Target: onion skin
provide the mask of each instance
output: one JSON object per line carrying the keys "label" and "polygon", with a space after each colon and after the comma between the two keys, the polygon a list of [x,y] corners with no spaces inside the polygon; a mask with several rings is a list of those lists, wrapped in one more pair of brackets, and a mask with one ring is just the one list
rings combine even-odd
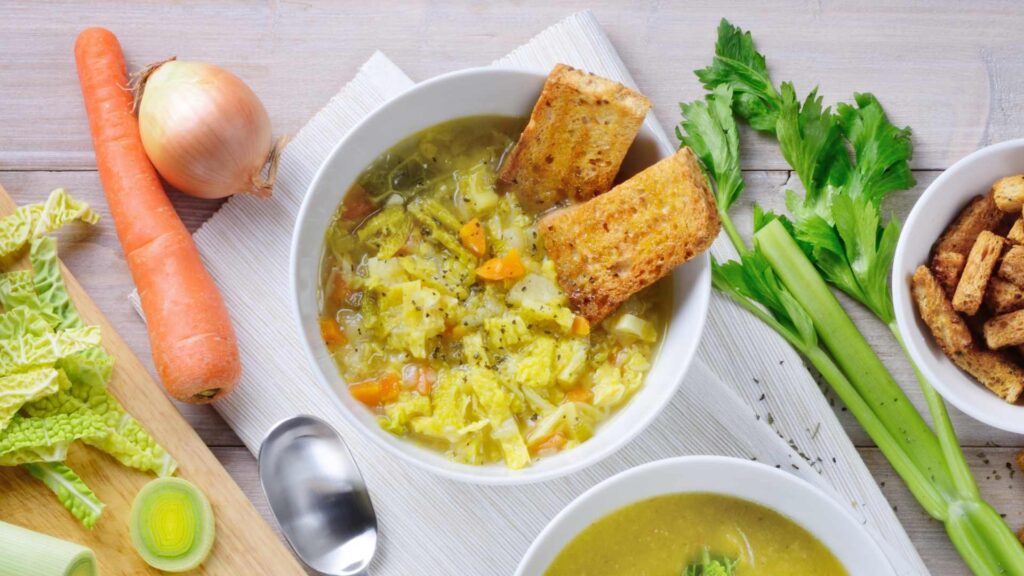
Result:
{"label": "onion skin", "polygon": [[271,195],[272,183],[262,179],[261,172],[274,150],[269,116],[257,96],[241,79],[224,69],[210,64],[171,60],[159,65],[145,76],[138,114],[142,142],[150,161],[167,182],[185,194],[208,199],[221,198],[239,193],[249,193],[264,197]]}

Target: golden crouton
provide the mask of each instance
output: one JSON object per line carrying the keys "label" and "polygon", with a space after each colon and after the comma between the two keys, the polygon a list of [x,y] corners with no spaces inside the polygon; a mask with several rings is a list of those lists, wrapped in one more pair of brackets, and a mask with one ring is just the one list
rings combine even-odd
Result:
{"label": "golden crouton", "polygon": [[967,258],[965,266],[952,301],[954,309],[969,315],[974,315],[982,303],[987,285],[997,261],[1001,254],[1004,243],[1003,238],[989,231],[985,230],[979,234]]}
{"label": "golden crouton", "polygon": [[922,319],[929,328],[940,348],[949,356],[973,347],[973,338],[969,329],[962,318],[956,313],[941,285],[929,269],[922,265],[917,268],[912,280],[912,294]]}
{"label": "golden crouton", "polygon": [[966,262],[966,257],[964,254],[953,252],[936,253],[932,260],[931,271],[942,287],[949,298],[952,298],[958,284]]}
{"label": "golden crouton", "polygon": [[1009,403],[1015,403],[1019,398],[1024,387],[1024,370],[1014,362],[1012,357],[1005,352],[984,350],[973,348],[957,354],[951,357],[955,364],[975,378],[993,392]]}
{"label": "golden crouton", "polygon": [[567,207],[544,216],[538,224],[548,254],[554,262],[559,283],[567,294],[574,310],[593,324],[603,319],[633,294],[667,274],[670,270],[707,249],[719,232],[720,224],[714,199],[694,153],[687,147],[643,171],[610,191],[587,202]]}
{"label": "golden crouton", "polygon": [[989,282],[985,297],[985,303],[988,308],[996,314],[1002,314],[1018,310],[1024,308],[1024,291],[1013,283],[998,277],[992,277]]}
{"label": "golden crouton", "polygon": [[987,320],[984,324],[984,336],[987,346],[992,349],[996,349],[1024,344],[1024,309],[999,315]]}
{"label": "golden crouton", "polygon": [[999,209],[1005,212],[1020,212],[1024,203],[1024,175],[1015,175],[1001,178],[995,182],[992,189],[994,200]]}
{"label": "golden crouton", "polygon": [[1024,244],[1024,218],[1017,218],[1008,232],[1006,238],[1010,241],[1016,244]]}
{"label": "golden crouton", "polygon": [[499,179],[529,210],[542,211],[567,199],[582,202],[608,191],[651,105],[645,96],[618,83],[559,63],[549,75],[525,129],[500,170]]}
{"label": "golden crouton", "polygon": [[1005,254],[998,270],[998,275],[1002,278],[1024,288],[1024,246],[1012,246]]}
{"label": "golden crouton", "polygon": [[948,227],[939,240],[935,248],[934,253],[953,252],[968,254],[979,234],[984,230],[991,230],[997,227],[1006,215],[995,204],[991,194],[976,197],[960,212],[953,224]]}

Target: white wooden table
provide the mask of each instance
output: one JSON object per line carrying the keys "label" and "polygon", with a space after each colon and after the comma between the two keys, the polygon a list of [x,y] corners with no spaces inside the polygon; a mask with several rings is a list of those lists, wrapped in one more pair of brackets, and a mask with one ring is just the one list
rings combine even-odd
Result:
{"label": "white wooden table", "polygon": [[[415,79],[492,61],[566,15],[587,7],[595,12],[666,128],[678,122],[677,102],[697,98],[702,90],[691,72],[710,61],[718,19],[724,16],[754,33],[777,81],[793,80],[801,94],[819,83],[827,102],[848,99],[854,91],[871,91],[879,97],[894,121],[914,128],[917,189],[891,201],[891,209],[902,218],[924,187],[955,160],[983,145],[1024,135],[1024,52],[1021,48],[1024,7],[1014,2],[776,2],[652,2],[631,4],[598,0],[488,2],[469,5],[381,0],[331,4],[311,1],[152,3],[91,2],[87,4],[2,0],[0,24],[0,182],[19,203],[38,201],[53,187],[64,186],[95,205],[106,219],[93,231],[67,233],[61,238],[62,256],[114,325],[144,361],[150,361],[144,326],[125,300],[132,284],[102,197],[74,67],[73,42],[78,31],[93,24],[108,27],[120,37],[133,70],[170,55],[222,64],[246,79],[266,103],[278,133],[293,133],[338,90],[375,49],[381,49]],[[1024,525],[1024,487],[1009,466],[1024,438],[990,429],[953,411],[957,430],[985,496],[1003,513],[1014,530]],[[838,407],[845,425],[934,575],[967,574],[939,524],[926,517],[854,420]],[[268,514],[256,480],[254,459],[212,409],[181,405],[184,414],[264,514]],[[749,190],[741,208],[748,209],[751,201],[777,207],[791,174],[771,141],[745,133],[743,161]],[[922,409],[923,404],[909,369],[884,329],[850,307],[897,377]],[[174,194],[173,199],[188,227],[197,228],[219,205]],[[259,251],[259,238],[252,238],[253,250]]]}

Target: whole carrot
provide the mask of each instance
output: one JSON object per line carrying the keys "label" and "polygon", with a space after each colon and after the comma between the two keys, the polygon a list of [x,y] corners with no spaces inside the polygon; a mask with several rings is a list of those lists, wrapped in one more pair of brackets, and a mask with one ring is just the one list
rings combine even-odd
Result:
{"label": "whole carrot", "polygon": [[109,30],[91,27],[79,34],[75,47],[77,69],[91,129],[98,170],[119,238],[140,297],[147,324],[152,352],[158,374],[168,392],[177,399],[192,403],[206,403],[222,397],[231,391],[240,376],[240,361],[234,332],[224,303],[213,280],[204,267],[190,235],[173,208],[143,147],[136,118],[133,114],[125,61],[119,42]]}

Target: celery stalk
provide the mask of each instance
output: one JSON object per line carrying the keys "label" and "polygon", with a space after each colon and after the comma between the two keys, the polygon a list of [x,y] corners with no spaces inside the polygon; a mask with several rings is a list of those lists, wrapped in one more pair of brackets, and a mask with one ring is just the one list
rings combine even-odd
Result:
{"label": "celery stalk", "polygon": [[[922,379],[922,386],[938,430],[938,435],[927,426],[864,339],[810,261],[783,225],[777,220],[767,224],[755,234],[755,248],[763,254],[787,289],[804,308],[816,312],[812,317],[819,336],[843,373],[848,377],[855,390],[844,390],[843,378],[822,373],[883,451],[920,503],[931,516],[944,522],[951,541],[975,575],[1024,574],[1024,550],[1005,522],[992,507],[981,499],[958,446],[944,404],[929,384]],[[900,451],[894,451],[883,434],[876,438],[878,423],[887,430]],[[916,463],[914,471],[899,459],[901,451]],[[870,405],[872,398],[879,402],[877,407],[862,406],[861,401]],[[896,423],[892,418],[907,418]]]}
{"label": "celery stalk", "polygon": [[814,311],[811,317],[822,341],[837,363],[853,384],[858,393],[885,424],[890,433],[927,476],[935,478],[942,490],[953,491],[953,482],[944,466],[944,455],[935,436],[859,331],[813,265],[786,229],[776,220],[766,225],[754,235],[754,243],[763,253],[778,276],[805,309]]}

